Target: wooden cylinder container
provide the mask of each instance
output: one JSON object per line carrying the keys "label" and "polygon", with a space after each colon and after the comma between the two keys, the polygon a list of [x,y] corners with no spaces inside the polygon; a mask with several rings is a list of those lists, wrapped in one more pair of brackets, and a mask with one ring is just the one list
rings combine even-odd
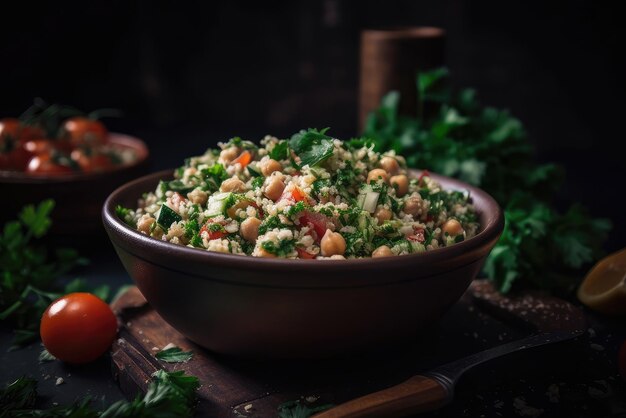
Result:
{"label": "wooden cylinder container", "polygon": [[431,27],[414,27],[409,28],[382,30],[364,30],[361,35],[359,103],[359,129],[363,130],[368,114],[379,106],[381,98],[392,89],[401,92],[400,113],[408,115],[417,115],[417,105],[416,76],[418,71],[430,69],[444,65],[445,45],[445,31],[439,28]]}

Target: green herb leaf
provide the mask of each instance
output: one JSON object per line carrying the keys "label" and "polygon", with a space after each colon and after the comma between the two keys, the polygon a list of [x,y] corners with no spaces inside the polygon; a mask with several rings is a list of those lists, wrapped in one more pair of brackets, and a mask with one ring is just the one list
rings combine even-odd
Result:
{"label": "green herb leaf", "polygon": [[115,418],[155,417],[164,418],[191,417],[194,413],[199,385],[197,377],[186,375],[183,371],[169,372],[159,370],[154,375],[145,395],[139,395],[132,401],[118,401],[102,411],[98,411],[91,406],[92,399],[88,397],[77,401],[69,406],[59,406],[47,409],[33,409],[37,402],[37,383],[34,379],[23,377],[19,379],[0,391],[0,415],[8,417],[18,417],[25,416],[34,417]]}
{"label": "green herb leaf", "polygon": [[43,236],[47,231],[51,225],[51,221],[49,215],[55,205],[53,200],[44,200],[36,208],[32,205],[27,205],[22,211],[20,215],[20,219],[24,225],[28,228],[36,238]]}
{"label": "green herb leaf", "polygon": [[[564,213],[555,208],[553,198],[564,177],[563,169],[553,164],[538,165],[533,158],[533,148],[528,140],[522,123],[507,111],[483,106],[477,101],[475,90],[465,89],[454,95],[447,86],[448,72],[444,68],[418,74],[417,85],[419,105],[417,118],[399,115],[399,93],[391,92],[384,97],[379,108],[368,117],[364,136],[372,139],[379,150],[392,149],[405,157],[409,166],[459,178],[488,192],[505,208],[506,228],[485,264],[485,273],[492,278],[503,292],[509,291],[515,284],[527,285],[549,289],[571,290],[582,276],[581,268],[588,266],[602,255],[602,246],[612,225],[606,219],[595,219],[578,206],[573,206]],[[432,203],[431,214],[435,215],[449,207],[450,200],[442,195],[426,196]]]}
{"label": "green herb leaf", "polygon": [[299,400],[292,401],[288,401],[278,406],[278,414],[279,418],[307,418],[313,415],[326,410],[334,406],[333,404],[327,404],[314,406],[305,404]]}
{"label": "green herb leaf", "polygon": [[293,135],[289,141],[289,146],[301,160],[301,166],[307,165],[314,166],[324,161],[332,155],[334,146],[333,139],[324,133],[329,129],[324,129],[320,131],[313,129],[303,130]]}
{"label": "green herb leaf", "polygon": [[193,352],[186,352],[182,351],[179,347],[172,347],[161,351],[156,354],[156,358],[165,362],[170,363],[175,363],[186,362],[190,360],[193,356]]}
{"label": "green herb leaf", "polygon": [[289,141],[280,141],[275,145],[269,153],[270,158],[279,161],[284,160],[289,158]]}

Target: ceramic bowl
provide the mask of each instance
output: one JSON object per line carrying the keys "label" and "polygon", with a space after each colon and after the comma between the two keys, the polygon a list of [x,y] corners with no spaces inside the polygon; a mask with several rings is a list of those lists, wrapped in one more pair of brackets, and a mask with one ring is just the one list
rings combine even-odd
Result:
{"label": "ceramic bowl", "polygon": [[189,339],[214,352],[237,356],[260,358],[318,358],[359,351],[367,351],[405,342],[419,336],[420,330],[435,323],[460,297],[481,269],[485,259],[501,234],[504,223],[503,213],[493,198],[480,189],[450,178],[431,175],[447,189],[468,190],[479,215],[481,227],[476,236],[453,246],[405,256],[348,260],[303,260],[269,259],[212,252],[173,244],[146,236],[129,227],[115,215],[115,206],[136,207],[137,199],[146,191],[154,190],[160,179],[172,179],[172,171],[163,171],[135,180],[114,191],[105,202],[102,215],[105,228],[124,266],[147,300],[164,319]]}
{"label": "ceramic bowl", "polygon": [[0,171],[0,189],[4,198],[0,210],[0,224],[15,218],[25,204],[36,204],[45,199],[51,198],[55,200],[56,204],[51,216],[53,220],[51,234],[59,236],[88,236],[102,231],[100,212],[103,204],[108,195],[119,186],[146,173],[149,153],[145,143],[139,139],[124,134],[110,133],[109,142],[120,147],[133,149],[137,157],[134,162],[101,172],[48,176],[33,176],[22,172]]}

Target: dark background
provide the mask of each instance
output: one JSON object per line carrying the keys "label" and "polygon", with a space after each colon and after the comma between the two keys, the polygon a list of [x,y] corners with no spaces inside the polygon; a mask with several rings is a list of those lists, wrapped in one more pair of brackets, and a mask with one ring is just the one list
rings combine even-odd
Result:
{"label": "dark background", "polygon": [[22,2],[4,7],[0,29],[0,116],[18,116],[37,95],[50,102],[69,104],[88,111],[107,106],[123,110],[123,119],[106,121],[111,129],[141,136],[152,149],[154,170],[179,165],[184,157],[202,152],[208,147],[236,135],[256,140],[268,133],[283,137],[305,127],[331,127],[334,136],[347,137],[357,134],[359,36],[361,29],[391,26],[424,25],[444,27],[448,34],[446,57],[457,87],[476,87],[484,104],[508,108],[525,123],[539,160],[560,162],[567,168],[567,181],[561,195],[568,201],[582,201],[597,216],[610,217],[616,225],[608,249],[624,247],[624,153],[619,151],[623,142],[625,57],[622,40],[626,30],[616,4],[587,0],[563,2],[450,0],[446,1],[367,1],[347,0],[250,2],[236,1],[199,2],[101,1],[87,2]]}

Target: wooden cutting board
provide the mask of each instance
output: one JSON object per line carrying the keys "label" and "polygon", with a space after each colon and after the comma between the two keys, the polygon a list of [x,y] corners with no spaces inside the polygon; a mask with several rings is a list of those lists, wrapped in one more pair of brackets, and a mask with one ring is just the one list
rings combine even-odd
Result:
{"label": "wooden cutting board", "polygon": [[[163,320],[149,305],[135,286],[115,301],[112,306],[120,321],[119,337],[112,347],[112,363],[113,373],[122,390],[129,398],[146,389],[152,374],[160,368],[168,371],[183,370],[198,377],[200,381],[198,416],[225,417],[274,417],[281,402],[300,399],[303,404],[313,406],[330,403],[336,404],[398,383],[414,374],[478,351],[522,337],[529,331],[519,326],[531,322],[544,324],[543,328],[561,328],[579,314],[574,311],[558,316],[552,314],[554,304],[566,303],[560,300],[535,294],[520,296],[515,303],[503,298],[485,280],[477,280],[444,318],[431,329],[425,330],[420,340],[407,343],[391,351],[368,353],[354,353],[343,358],[309,361],[253,361],[229,358],[205,350],[185,338]],[[170,343],[186,351],[193,351],[194,355],[190,362],[169,364],[156,359],[155,354]],[[506,308],[510,317],[505,323],[497,319],[486,308]]]}

